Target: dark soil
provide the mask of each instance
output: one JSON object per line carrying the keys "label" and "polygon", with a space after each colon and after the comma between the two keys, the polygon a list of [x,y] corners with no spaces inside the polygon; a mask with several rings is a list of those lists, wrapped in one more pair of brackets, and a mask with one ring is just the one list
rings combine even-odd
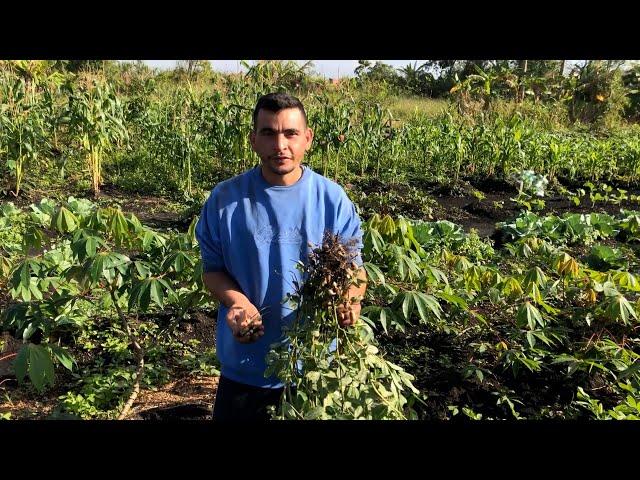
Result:
{"label": "dark soil", "polygon": [[[190,377],[187,372],[177,372],[178,380],[174,380],[154,391],[142,390],[135,402],[131,419],[175,420],[210,419],[217,383],[217,377]],[[32,387],[25,388],[18,383],[11,367],[12,357],[1,361],[3,369],[0,378],[0,413],[11,412],[11,419],[64,419],[68,417],[54,413],[59,397],[74,387],[75,379],[66,369],[57,369],[55,385],[39,395]],[[189,320],[179,323],[174,331],[177,339],[184,343],[196,338],[200,343],[195,347],[196,351],[202,352],[215,346],[216,315],[217,311],[209,312],[194,312]],[[80,365],[89,365],[95,360],[94,355],[84,351],[72,351],[72,355]],[[170,315],[154,314],[154,319],[161,327],[169,325]],[[0,354],[0,358],[10,355],[10,351]],[[144,316],[140,316],[141,321],[149,320]],[[103,360],[108,360],[107,356],[102,355]],[[11,346],[19,348],[20,344]]]}
{"label": "dark soil", "polygon": [[101,204],[113,203],[120,206],[124,213],[132,213],[144,224],[153,228],[163,229],[172,228],[183,230],[187,228],[191,222],[191,218],[186,218],[180,213],[175,211],[175,207],[171,208],[171,203],[161,197],[150,195],[139,195],[124,191],[113,185],[104,185],[101,190],[99,200]]}
{"label": "dark soil", "polygon": [[[463,339],[455,335],[425,331],[417,327],[412,327],[405,333],[394,333],[379,337],[380,345],[391,361],[401,366],[415,377],[413,384],[421,393],[423,403],[418,402],[413,405],[419,418],[425,420],[440,420],[452,417],[447,407],[454,404],[462,404],[473,405],[475,411],[483,414],[483,418],[509,418],[511,414],[507,404],[497,406],[495,392],[507,390],[517,391],[523,397],[519,398],[530,406],[534,405],[547,406],[552,410],[562,412],[566,410],[566,405],[572,401],[577,387],[583,379],[576,375],[571,380],[567,378],[561,367],[553,367],[544,372],[536,372],[520,371],[515,379],[510,370],[504,370],[498,366],[491,368],[492,375],[485,375],[482,383],[474,374],[465,378],[463,372],[472,362],[472,358],[479,353]],[[531,407],[517,407],[518,412],[526,416],[535,416],[537,412]],[[453,419],[466,420],[465,416],[460,414]],[[603,395],[601,400],[606,401],[611,400]]]}
{"label": "dark soil", "polygon": [[[490,178],[468,182],[463,181],[454,188],[422,181],[416,181],[409,183],[391,183],[372,178],[365,181],[354,182],[351,186],[354,190],[360,190],[369,196],[383,194],[401,197],[413,188],[419,191],[413,201],[394,202],[393,212],[379,211],[381,215],[390,213],[420,220],[448,220],[462,225],[467,232],[474,228],[481,237],[493,237],[496,232],[496,223],[510,220],[518,216],[522,208],[510,199],[516,197],[518,192],[516,187],[500,179]],[[581,204],[577,206],[567,198],[550,191],[547,196],[541,198],[545,201],[545,207],[536,213],[541,216],[552,214],[560,216],[566,213],[606,213],[613,215],[619,213],[620,209],[639,210],[640,206],[637,202],[624,201],[620,204],[598,202],[593,206],[588,198],[581,198]],[[422,215],[417,205],[418,201],[430,197],[435,201],[432,218],[427,218]],[[640,188],[625,186],[629,194],[640,194]],[[480,200],[473,192],[479,192],[485,197]],[[575,188],[575,185],[565,185],[566,188]]]}
{"label": "dark soil", "polygon": [[[151,227],[161,229],[174,228],[180,230],[185,230],[191,222],[191,216],[178,211],[177,204],[159,196],[132,193],[110,184],[104,184],[97,198],[94,198],[92,190],[72,193],[78,198],[86,198],[103,206],[119,206],[126,213],[132,213],[144,224]],[[11,202],[18,207],[25,208],[32,204],[37,204],[44,198],[53,198],[66,199],[71,193],[59,191],[47,191],[35,189],[23,191],[19,197],[15,197],[11,194],[4,196],[0,195],[0,204]]]}
{"label": "dark soil", "polygon": [[186,404],[164,407],[153,408],[139,413],[139,417],[143,420],[165,421],[178,420],[212,420],[212,409],[204,405],[195,403],[189,403],[191,404]]}

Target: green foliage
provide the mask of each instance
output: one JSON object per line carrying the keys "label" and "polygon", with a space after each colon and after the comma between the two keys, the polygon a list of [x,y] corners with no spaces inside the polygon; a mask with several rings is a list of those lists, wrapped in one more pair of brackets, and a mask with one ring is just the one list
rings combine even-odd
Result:
{"label": "green foliage", "polygon": [[575,83],[574,92],[570,102],[570,117],[573,121],[590,122],[599,122],[608,126],[619,119],[629,102],[626,97],[620,67],[621,62],[592,60],[586,62],[584,66],[576,68],[573,79]]}
{"label": "green foliage", "polygon": [[[370,280],[360,326],[352,332],[326,332],[298,350],[309,376],[296,378],[305,389],[287,401],[283,417],[399,418],[417,415],[428,418],[635,418],[638,398],[637,328],[640,219],[638,212],[537,215],[545,204],[536,194],[549,185],[583,208],[637,201],[632,191],[610,185],[634,184],[640,176],[640,129],[621,123],[620,115],[633,116],[636,67],[618,71],[616,64],[591,62],[568,77],[560,77],[557,61],[529,61],[526,74],[520,61],[433,61],[396,70],[382,64],[361,64],[358,79],[331,86],[290,62],[263,62],[249,66],[243,78],[193,71],[159,74],[137,66],[119,68],[106,61],[97,69],[50,62],[3,62],[0,82],[0,190],[16,195],[62,182],[78,189],[112,183],[133,192],[151,192],[180,198],[195,215],[212,185],[257,163],[248,141],[255,98],[266,91],[291,90],[303,100],[316,137],[306,164],[344,184],[365,218],[364,267]],[[136,379],[135,354],[127,328],[142,341],[146,364],[142,381],[146,386],[167,380],[169,359],[190,372],[216,374],[215,352],[183,348],[158,336],[174,334],[177,326],[210,303],[200,277],[202,269],[192,224],[187,233],[154,230],[116,208],[101,208],[89,201],[68,196],[64,201],[43,200],[23,210],[6,201],[0,205],[0,278],[2,327],[24,343],[13,364],[22,383],[29,381],[38,392],[50,388],[59,372],[84,378],[63,400],[67,412],[85,418],[113,418]],[[421,186],[435,180],[455,191],[467,179],[496,177],[507,180],[529,170],[514,201],[529,210],[499,225],[504,250],[448,221],[429,221],[438,207]],[[469,102],[469,115],[460,115],[451,107],[436,115],[412,115],[399,122],[387,108],[386,95],[403,91],[444,96],[453,86],[460,101]],[[579,181],[580,188],[560,192],[557,179]],[[95,369],[79,364],[83,354],[96,355]],[[342,361],[328,346],[337,337]],[[330,323],[332,311],[311,315]],[[92,185],[81,170],[84,162],[90,169]],[[293,331],[305,338],[315,329]],[[432,399],[428,410],[417,398]],[[152,317],[154,328],[138,321]],[[289,375],[299,375],[288,362]]]}
{"label": "green foliage", "polygon": [[[362,61],[357,70],[358,78],[331,85],[312,75],[309,65],[272,61],[248,64],[245,76],[156,73],[140,65],[103,63],[102,68],[65,68],[66,62],[10,62],[0,77],[0,151],[6,159],[2,167],[3,191],[18,194],[24,183],[42,188],[68,180],[79,189],[86,189],[88,179],[82,170],[88,166],[94,195],[106,181],[134,192],[144,191],[188,200],[210,189],[212,184],[255,165],[258,160],[250,147],[251,113],[257,97],[267,91],[290,91],[303,99],[311,126],[317,134],[307,159],[308,165],[341,182],[346,176],[375,174],[377,178],[394,179],[415,173],[455,184],[463,177],[513,173],[528,170],[545,173],[550,181],[560,174],[572,179],[595,180],[628,177],[636,180],[640,174],[640,146],[638,130],[618,121],[625,98],[635,98],[634,66],[625,70],[624,86],[616,64],[591,62],[572,77],[558,77],[559,65],[553,61],[530,61],[526,75],[517,61],[431,61],[396,70],[385,63]],[[462,116],[452,108],[443,108],[440,114],[414,115],[399,122],[386,107],[388,93],[432,94],[438,96],[454,87],[458,75],[456,95],[469,95],[488,107]],[[408,199],[390,192],[387,201],[371,198],[371,209],[405,200],[420,207],[422,218],[430,218],[432,204],[420,205],[419,193]],[[614,128],[593,132],[564,120],[559,110],[572,112],[572,119],[588,117]]]}
{"label": "green foliage", "polygon": [[[109,317],[110,329],[124,329],[101,345],[103,349],[118,346],[120,356],[129,351],[129,326],[123,311],[128,305],[128,313],[135,316],[148,312],[170,309],[178,321],[191,309],[206,305],[208,301],[201,279],[199,255],[192,227],[187,233],[170,235],[159,233],[144,226],[132,215],[126,217],[119,209],[100,208],[86,200],[71,197],[60,205],[45,199],[38,205],[31,205],[31,214],[26,214],[10,205],[3,208],[1,218],[7,225],[21,232],[27,248],[13,248],[3,264],[1,282],[6,282],[12,301],[2,312],[2,327],[22,337],[25,343],[15,360],[16,376],[22,383],[27,377],[40,393],[54,384],[54,365],[59,364],[72,371],[76,362],[69,349],[55,340],[72,335],[82,336],[95,320],[96,315]],[[41,234],[41,228],[49,228],[53,238]],[[69,401],[80,401],[78,397],[69,397]],[[92,342],[85,340],[87,347]]]}

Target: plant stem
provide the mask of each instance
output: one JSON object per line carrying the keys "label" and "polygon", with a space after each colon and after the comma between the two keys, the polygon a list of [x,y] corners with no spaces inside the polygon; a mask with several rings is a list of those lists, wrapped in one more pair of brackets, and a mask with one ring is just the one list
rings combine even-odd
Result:
{"label": "plant stem", "polygon": [[128,399],[118,417],[118,420],[122,420],[128,415],[131,408],[139,393],[141,380],[143,374],[144,364],[144,353],[139,343],[137,338],[130,329],[128,322],[118,303],[118,298],[115,292],[115,283],[110,290],[110,294],[113,301],[123,328],[127,334],[130,342],[134,349],[134,355],[138,363],[138,367],[136,371],[136,377],[132,391]]}

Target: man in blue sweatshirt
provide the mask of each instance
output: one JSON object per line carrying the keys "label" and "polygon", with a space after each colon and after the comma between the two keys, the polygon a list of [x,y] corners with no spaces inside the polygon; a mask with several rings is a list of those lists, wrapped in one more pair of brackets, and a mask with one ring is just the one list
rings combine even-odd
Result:
{"label": "man in blue sweatshirt", "polygon": [[[296,268],[296,261],[306,262],[311,245],[320,245],[326,229],[346,240],[356,239],[358,250],[362,247],[361,223],[353,204],[338,184],[320,175],[301,163],[313,140],[313,131],[308,126],[304,107],[297,98],[283,93],[270,93],[259,98],[253,113],[253,129],[250,135],[251,146],[261,160],[261,165],[217,185],[203,207],[195,232],[201,248],[205,285],[220,302],[217,325],[217,354],[221,364],[221,374],[213,414],[214,420],[265,420],[269,418],[267,406],[278,404],[283,390],[283,383],[275,376],[265,377],[265,359],[271,344],[282,339],[282,326],[293,322],[295,312],[284,300],[287,294],[294,292],[293,281],[301,282],[301,274]],[[366,277],[359,251],[355,260],[359,267],[360,285],[351,287],[339,311],[339,321],[343,327],[357,322],[361,309],[360,303],[366,288]]]}

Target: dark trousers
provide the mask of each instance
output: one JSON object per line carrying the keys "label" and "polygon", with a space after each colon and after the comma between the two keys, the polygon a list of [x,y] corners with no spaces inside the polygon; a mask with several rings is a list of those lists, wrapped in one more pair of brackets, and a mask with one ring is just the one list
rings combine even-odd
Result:
{"label": "dark trousers", "polygon": [[241,421],[262,422],[270,419],[267,407],[273,404],[277,409],[280,404],[283,388],[265,388],[257,387],[236,382],[221,375],[218,385],[213,412],[213,421]]}

